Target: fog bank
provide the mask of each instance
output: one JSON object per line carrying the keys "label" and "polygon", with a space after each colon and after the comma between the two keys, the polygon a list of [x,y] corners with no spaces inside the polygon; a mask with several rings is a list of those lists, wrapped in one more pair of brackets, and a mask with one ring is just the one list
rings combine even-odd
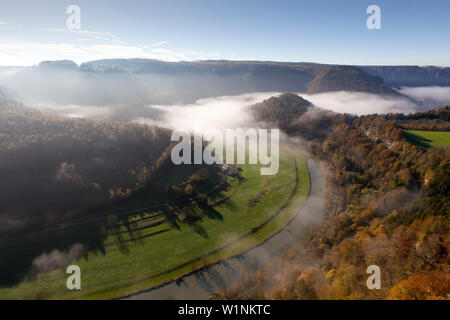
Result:
{"label": "fog bank", "polygon": [[441,107],[445,106],[450,105],[450,87],[433,86],[429,87],[403,87],[399,89],[400,93],[407,95],[420,102],[424,105],[432,108]]}
{"label": "fog bank", "polygon": [[400,97],[400,98],[357,92],[351,92],[341,91],[339,92],[322,93],[313,95],[303,94],[299,94],[311,102],[318,107],[340,113],[347,113],[359,115],[378,113],[395,113],[399,112],[406,113],[417,112],[421,107],[409,99]]}
{"label": "fog bank", "polygon": [[172,128],[181,128],[190,130],[196,127],[224,129],[231,128],[243,127],[252,120],[250,114],[246,111],[246,107],[254,104],[270,97],[281,94],[276,92],[266,92],[262,93],[251,93],[234,96],[223,96],[205,99],[201,99],[192,104],[160,105],[146,106],[151,110],[161,110],[162,116],[159,120],[151,117],[141,117],[134,119],[135,122]]}

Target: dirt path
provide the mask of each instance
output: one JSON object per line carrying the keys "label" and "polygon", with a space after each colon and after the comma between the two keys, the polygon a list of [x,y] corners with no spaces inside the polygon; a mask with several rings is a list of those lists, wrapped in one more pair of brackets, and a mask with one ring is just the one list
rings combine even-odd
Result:
{"label": "dirt path", "polygon": [[274,259],[298,240],[302,234],[305,227],[311,223],[316,223],[320,221],[325,210],[325,195],[326,185],[318,164],[313,159],[308,159],[307,164],[311,179],[310,191],[309,195],[304,204],[292,221],[283,229],[256,247],[249,250],[240,255],[231,258],[195,272],[180,279],[169,283],[163,286],[129,296],[127,299],[205,299],[213,292],[230,286],[251,276],[254,272]]}

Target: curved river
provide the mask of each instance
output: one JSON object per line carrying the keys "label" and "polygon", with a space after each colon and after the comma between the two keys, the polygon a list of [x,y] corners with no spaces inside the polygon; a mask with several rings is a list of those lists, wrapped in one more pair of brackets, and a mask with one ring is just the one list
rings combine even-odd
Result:
{"label": "curved river", "polygon": [[304,204],[290,223],[284,228],[269,238],[259,245],[241,254],[192,273],[177,280],[156,288],[134,294],[124,299],[139,299],[143,300],[152,299],[158,300],[167,299],[205,299],[215,291],[228,287],[248,278],[259,269],[277,257],[295,243],[303,234],[306,226],[313,224],[320,223],[322,217],[325,210],[325,192],[326,188],[325,181],[318,165],[313,159],[308,159],[307,164],[310,175],[310,193]]}

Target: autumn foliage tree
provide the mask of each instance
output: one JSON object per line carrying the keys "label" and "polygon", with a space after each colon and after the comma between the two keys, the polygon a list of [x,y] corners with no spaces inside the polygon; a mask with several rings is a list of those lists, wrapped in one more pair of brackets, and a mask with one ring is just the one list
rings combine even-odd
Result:
{"label": "autumn foliage tree", "polygon": [[450,273],[441,271],[430,271],[419,273],[401,281],[390,289],[387,299],[396,300],[436,300],[447,299],[450,292]]}

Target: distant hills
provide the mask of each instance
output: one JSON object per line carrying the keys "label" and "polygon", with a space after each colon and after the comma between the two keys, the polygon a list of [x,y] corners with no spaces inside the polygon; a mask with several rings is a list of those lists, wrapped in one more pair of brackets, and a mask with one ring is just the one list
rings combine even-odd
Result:
{"label": "distant hills", "polygon": [[39,64],[39,68],[52,70],[53,69],[57,70],[78,71],[79,69],[78,65],[74,62],[70,60],[61,60],[57,61],[44,61]]}
{"label": "distant hills", "polygon": [[136,59],[115,59],[113,60],[101,60],[84,63],[79,67],[82,72],[103,73],[125,73],[144,74],[153,73],[184,77],[189,74],[200,76],[214,76],[229,80],[228,87],[232,88],[239,84],[238,88],[247,91],[281,91],[285,92],[298,91],[310,93],[315,93],[344,90],[366,92],[382,94],[396,94],[392,90],[384,86],[382,77],[370,75],[356,67],[349,66],[326,65],[303,63],[291,63],[244,61],[209,61],[187,62],[165,62],[156,60]]}
{"label": "distant hills", "polygon": [[[35,102],[41,103],[107,106],[116,105],[132,105],[137,107],[154,104],[192,103],[199,99],[227,95],[236,95],[253,92],[303,92],[311,94],[340,91],[360,92],[392,96],[404,96],[393,88],[403,86],[450,86],[450,68],[407,66],[353,66],[304,63],[250,61],[229,61],[221,60],[185,62],[170,62],[148,59],[108,59],[87,62],[80,65],[68,60],[58,61],[44,61],[37,66],[24,68],[6,77],[0,79],[0,84],[14,92],[14,95],[30,103]],[[117,121],[123,118],[112,118]]]}
{"label": "distant hills", "polygon": [[241,74],[244,82],[255,81],[257,76],[268,76],[270,80],[267,80],[266,84],[281,80],[287,82],[293,80],[297,90],[304,89],[311,93],[341,90],[370,92],[377,93],[391,93],[385,90],[385,86],[415,86],[450,85],[450,68],[444,68],[433,66],[363,66],[333,65],[310,63],[271,62],[247,61],[233,61],[219,60],[188,62],[167,62],[150,59],[107,59],[88,62],[80,65],[80,70],[85,72],[106,73],[138,73],[183,74],[191,73],[196,74],[212,74],[220,76],[236,75]]}
{"label": "distant hills", "polygon": [[0,107],[4,106],[5,105],[6,105],[7,100],[7,96],[3,89],[0,86]]}
{"label": "distant hills", "polygon": [[402,86],[409,86],[413,87],[424,86],[450,86],[450,68],[442,68],[434,66],[427,66],[423,67],[415,66],[361,66],[360,69],[365,72],[371,75],[382,77],[385,85],[397,87]]}

